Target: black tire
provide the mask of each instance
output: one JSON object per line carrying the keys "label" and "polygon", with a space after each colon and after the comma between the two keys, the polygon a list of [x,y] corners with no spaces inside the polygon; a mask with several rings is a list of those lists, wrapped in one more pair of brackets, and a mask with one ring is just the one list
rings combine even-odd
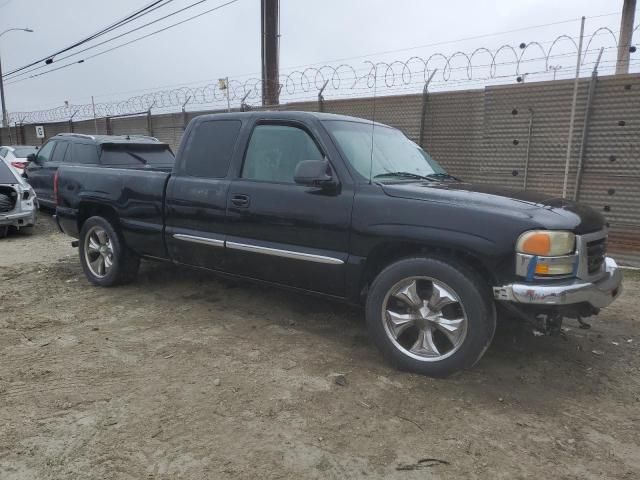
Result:
{"label": "black tire", "polygon": [[[400,369],[434,377],[445,377],[457,371],[471,367],[477,363],[492,341],[496,326],[496,313],[491,289],[474,270],[468,268],[453,259],[430,257],[416,257],[403,259],[388,266],[376,277],[370,288],[366,303],[366,319],[370,335],[387,360],[393,365]],[[398,284],[416,277],[427,277],[449,287],[457,296],[459,300],[456,305],[466,318],[465,336],[459,341],[458,345],[449,356],[440,360],[428,359],[417,359],[401,348],[399,339],[394,343],[385,324],[387,320],[386,303],[387,297]]]}
{"label": "black tire", "polygon": [[[81,228],[79,242],[79,254],[82,267],[86,277],[90,282],[98,286],[107,287],[128,283],[134,280],[137,274],[140,263],[140,258],[128,249],[121,235],[107,219],[98,216],[94,216],[86,220]],[[108,270],[105,271],[102,277],[93,272],[88,260],[92,254],[86,255],[87,250],[88,235],[91,235],[96,229],[100,229],[104,231],[110,241],[112,252],[111,258],[112,263]]]}
{"label": "black tire", "polygon": [[3,194],[0,193],[0,213],[8,212],[12,210],[14,207],[15,202],[13,202],[11,198],[7,195]]}
{"label": "black tire", "polygon": [[7,226],[0,226],[0,239],[1,239],[5,238],[8,234],[9,227]]}

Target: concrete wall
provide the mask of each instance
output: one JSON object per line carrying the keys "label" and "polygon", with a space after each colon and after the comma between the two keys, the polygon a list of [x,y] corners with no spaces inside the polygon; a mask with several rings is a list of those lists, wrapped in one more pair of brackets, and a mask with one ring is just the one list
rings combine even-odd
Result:
{"label": "concrete wall", "polygon": [[[453,174],[474,182],[498,184],[515,188],[524,188],[531,189],[558,196],[562,194],[573,87],[573,80],[555,81],[491,87],[480,90],[432,93],[427,96],[423,146]],[[600,77],[595,88],[584,151],[583,176],[577,195],[579,200],[588,204],[605,215],[611,226],[610,251],[625,264],[640,266],[640,75]],[[419,141],[423,103],[423,95],[405,95],[323,101],[322,111],[373,119],[399,128],[415,141]],[[176,151],[186,124],[195,116],[209,112],[187,112],[147,116],[143,115],[97,120],[97,133],[130,134],[150,134],[169,144]],[[567,197],[573,196],[587,101],[589,79],[582,79],[579,87]],[[45,124],[47,138],[62,132],[96,133],[96,125],[91,121]],[[39,145],[33,124],[10,130],[14,142]],[[313,101],[278,106],[280,110],[318,111],[321,105]],[[0,134],[1,144],[10,143],[5,128]]]}

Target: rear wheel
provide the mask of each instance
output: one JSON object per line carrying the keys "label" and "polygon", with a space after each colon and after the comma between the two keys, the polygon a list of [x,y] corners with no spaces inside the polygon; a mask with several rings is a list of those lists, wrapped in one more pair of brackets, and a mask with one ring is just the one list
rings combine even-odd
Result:
{"label": "rear wheel", "polygon": [[450,259],[421,257],[401,260],[384,269],[373,282],[367,300],[366,313],[369,330],[375,342],[389,361],[402,369],[431,376],[442,377],[459,370],[473,366],[481,357],[491,342],[495,329],[495,309],[489,289],[474,271],[470,270]]}
{"label": "rear wheel", "polygon": [[0,239],[4,238],[8,235],[8,231],[9,227],[7,226],[0,226]]}
{"label": "rear wheel", "polygon": [[80,260],[86,277],[93,284],[106,287],[131,282],[135,277],[139,268],[140,259],[127,248],[122,238],[109,221],[102,217],[95,216],[86,220],[82,227],[80,234],[79,250]]}

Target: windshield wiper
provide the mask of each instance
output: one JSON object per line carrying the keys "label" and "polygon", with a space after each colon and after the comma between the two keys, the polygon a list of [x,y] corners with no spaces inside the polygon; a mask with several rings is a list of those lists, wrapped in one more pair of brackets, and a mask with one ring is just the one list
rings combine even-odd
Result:
{"label": "windshield wiper", "polygon": [[130,152],[127,152],[128,154],[138,160],[145,165],[149,164],[148,163],[147,160],[143,157],[134,153]]}
{"label": "windshield wiper", "polygon": [[433,173],[435,174],[430,174],[425,177],[431,178],[435,178],[439,179],[441,178],[452,179],[458,181],[460,181],[460,179],[454,176],[447,173]]}
{"label": "windshield wiper", "polygon": [[428,176],[425,176],[409,172],[398,171],[400,172],[387,172],[375,175],[373,178],[378,178],[397,177],[410,178],[424,180],[429,180]]}

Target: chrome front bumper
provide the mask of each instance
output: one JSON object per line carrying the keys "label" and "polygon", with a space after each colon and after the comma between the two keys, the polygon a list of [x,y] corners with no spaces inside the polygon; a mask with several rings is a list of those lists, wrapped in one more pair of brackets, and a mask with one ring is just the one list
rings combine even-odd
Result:
{"label": "chrome front bumper", "polygon": [[596,308],[604,308],[613,302],[622,291],[622,273],[613,258],[605,257],[605,274],[599,279],[593,282],[589,282],[579,279],[573,279],[554,284],[532,283],[516,283],[499,287],[493,287],[495,300],[509,301],[521,304],[559,306],[587,303]]}

